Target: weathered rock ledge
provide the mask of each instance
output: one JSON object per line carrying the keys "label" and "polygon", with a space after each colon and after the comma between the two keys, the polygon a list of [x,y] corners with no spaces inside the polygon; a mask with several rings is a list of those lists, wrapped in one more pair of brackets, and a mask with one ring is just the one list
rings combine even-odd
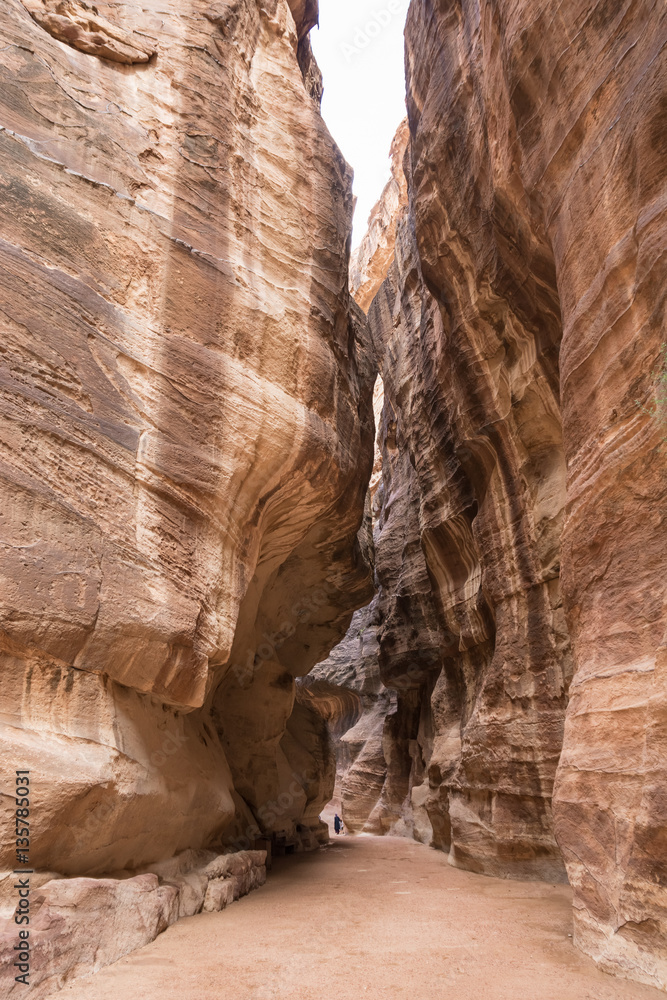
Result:
{"label": "weathered rock ledge", "polygon": [[[30,876],[31,888],[29,939],[29,992],[36,1000],[51,995],[73,979],[91,974],[148,943],[178,919],[202,912],[217,912],[266,882],[266,851],[251,851],[217,855],[213,852],[189,850],[168,861],[149,866],[140,873],[120,872],[103,879],[74,877],[65,879],[37,873]],[[0,921],[0,966],[5,984],[3,996],[22,996],[27,986],[14,980],[18,929],[11,916]],[[3,914],[12,909],[12,885],[18,877],[9,873],[0,884]]]}

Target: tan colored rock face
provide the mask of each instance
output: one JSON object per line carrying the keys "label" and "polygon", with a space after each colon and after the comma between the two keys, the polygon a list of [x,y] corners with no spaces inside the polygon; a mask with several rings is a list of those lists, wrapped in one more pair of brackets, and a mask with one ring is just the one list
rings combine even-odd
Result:
{"label": "tan colored rock face", "polygon": [[[3,997],[18,997],[27,985],[13,976],[26,970],[14,968],[14,963],[19,960],[28,970],[30,995],[38,1000],[52,994],[73,979],[92,973],[150,942],[179,918],[192,916],[200,912],[218,912],[254,889],[261,887],[266,881],[266,851],[250,851],[216,856],[213,852],[188,850],[178,856],[137,873],[126,871],[109,878],[43,878],[32,874],[18,883],[29,885],[29,927],[22,925],[23,937],[13,919],[0,919],[0,966],[3,976]],[[4,915],[8,897],[2,884],[0,908]],[[12,874],[10,882],[17,883],[17,874]]]}
{"label": "tan colored rock face", "polygon": [[60,41],[65,42],[84,52],[124,64],[145,63],[156,53],[156,49],[144,41],[139,34],[125,31],[121,27],[106,19],[99,16],[94,8],[81,0],[22,0],[23,4],[38,24]]}
{"label": "tan colored rock face", "polygon": [[[82,0],[9,0],[0,11],[1,386],[0,575],[3,771],[30,770],[31,849],[46,944],[56,941],[63,977],[91,965],[90,940],[64,918],[72,908],[110,920],[108,961],[180,915],[219,908],[262,881],[261,861],[205,857],[212,870],[171,860],[213,845],[243,847],[268,834],[286,847],[314,846],[324,834],[317,815],[334,788],[333,748],[339,747],[338,789],[349,828],[412,834],[447,851],[453,864],[494,875],[558,879],[566,868],[575,893],[575,939],[602,967],[667,989],[666,753],[667,641],[664,429],[650,415],[653,377],[665,341],[667,13],[655,2],[413,2],[406,27],[409,130],[395,141],[394,171],[353,268],[352,282],[371,323],[348,300],[346,258],[351,216],[350,173],[318,114],[322,82],[307,39],[318,5],[284,0],[89,5]],[[358,532],[373,460],[372,393],[378,365],[384,381],[381,446],[362,530]],[[0,822],[9,830],[15,801],[3,796]],[[133,871],[104,885],[83,875]],[[0,861],[11,870],[15,846],[4,841]],[[379,593],[371,603],[369,559],[373,556]],[[121,934],[112,923],[127,908]]]}
{"label": "tan colored rock face", "polygon": [[407,185],[403,167],[403,163],[409,136],[407,118],[399,127],[392,143],[390,154],[391,160],[391,177],[369,216],[367,230],[359,246],[352,254],[350,264],[350,290],[361,309],[367,313],[370,305],[385,277],[393,259],[396,222],[396,218],[401,206],[407,202]]}
{"label": "tan colored rock face", "polygon": [[[0,612],[3,632],[3,766],[28,768],[40,807],[33,830],[31,863],[71,875],[140,865],[220,838],[240,805],[232,786],[243,764],[246,735],[274,770],[252,805],[283,792],[280,744],[293,701],[294,678],[323,657],[346,629],[352,610],[370,597],[368,569],[355,541],[372,461],[372,371],[362,316],[349,314],[346,250],[352,209],[350,174],[305,85],[296,49],[314,15],[311,3],[292,14],[286,1],[97,5],[95,14],[120,37],[139,37],[155,56],[145,65],[122,65],[87,50],[31,16],[39,5],[13,0],[0,11],[0,133],[2,228],[2,463]],[[243,670],[250,656],[251,694],[245,698]],[[267,660],[260,655],[265,633],[273,637]],[[307,798],[302,787],[291,828]],[[327,583],[315,604],[306,606],[310,594]],[[6,867],[13,864],[13,848],[2,855]]]}

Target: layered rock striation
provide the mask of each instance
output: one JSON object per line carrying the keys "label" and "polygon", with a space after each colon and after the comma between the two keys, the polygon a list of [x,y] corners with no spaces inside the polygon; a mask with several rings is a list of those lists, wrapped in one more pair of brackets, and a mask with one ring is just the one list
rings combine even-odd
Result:
{"label": "layered rock striation", "polygon": [[[661,4],[545,3],[500,6],[464,4],[449,14],[433,3],[412,4],[406,31],[411,193],[419,261],[465,392],[456,402],[450,425],[477,428],[457,458],[473,489],[471,536],[482,556],[482,590],[496,621],[491,673],[513,705],[556,699],[564,676],[560,617],[554,582],[561,562],[563,605],[575,661],[553,807],[555,832],[575,895],[575,940],[605,968],[667,988],[664,814],[665,757],[658,734],[667,694],[665,679],[665,465],[661,428],[646,410],[665,327],[665,120],[667,16]],[[517,656],[521,641],[502,650],[498,638],[514,608],[520,612],[532,657]],[[556,717],[552,725],[539,723],[529,746],[556,746]],[[504,483],[501,510],[492,514],[494,480]],[[564,485],[566,504],[559,556],[557,528]],[[508,412],[514,417],[513,442],[506,440]],[[483,709],[476,732],[487,742]],[[559,379],[563,438],[556,409]],[[458,541],[456,553],[471,551]]]}
{"label": "layered rock striation", "polygon": [[[32,799],[30,863],[38,871],[76,877],[139,869],[188,849],[252,847],[255,839],[273,835],[297,847],[323,836],[314,804],[325,795],[312,713],[295,707],[295,679],[328,654],[372,592],[368,563],[357,539],[373,457],[372,395],[375,375],[365,318],[348,300],[347,271],[352,208],[351,173],[319,115],[321,81],[306,38],[318,14],[311,2],[98,3],[8,0],[0,12],[1,267],[0,646],[2,665],[3,773],[29,770]],[[14,868],[14,842],[2,837],[2,868]],[[2,797],[2,829],[9,830],[15,799]]]}
{"label": "layered rock striation", "polygon": [[[319,116],[322,81],[308,42],[317,4],[215,0],[210,4],[88,4],[80,0],[8,0],[0,13],[1,298],[0,639],[4,769],[29,771],[32,797],[30,857],[42,897],[44,933],[58,953],[60,983],[89,961],[89,942],[69,949],[65,911],[133,913],[116,952],[198,906],[216,910],[228,900],[226,858],[270,835],[279,850],[313,846],[326,835],[318,815],[336,786],[349,829],[409,834],[447,851],[452,864],[494,876],[570,880],[574,891],[575,941],[605,969],[667,989],[666,761],[667,648],[665,448],[655,383],[665,344],[667,13],[654,0],[412,3],[406,24],[407,120],[393,144],[392,173],[351,271],[362,311],[348,298],[347,263],[352,205],[350,172]],[[15,800],[5,794],[0,819],[9,830]],[[2,866],[14,868],[14,843],[2,842]],[[373,458],[373,388],[381,431]]]}
{"label": "layered rock striation", "polygon": [[[428,812],[434,844],[448,850],[452,863],[492,874],[558,878],[564,861],[574,891],[575,941],[606,970],[667,988],[664,814],[665,757],[660,724],[667,698],[665,678],[665,459],[659,376],[665,335],[666,183],[664,170],[667,18],[659,4],[544,3],[412,5],[405,30],[409,137],[406,161],[408,197],[397,216],[392,265],[368,312],[385,392],[385,527],[376,540],[379,660],[385,685],[395,684],[406,649],[421,647],[414,615],[431,625],[439,663],[416,686],[402,771],[409,776],[389,808]],[[391,520],[392,499],[411,494],[419,516]],[[401,616],[418,595],[423,609]]]}
{"label": "layered rock striation", "polygon": [[[370,319],[392,415],[392,445],[406,457],[391,470],[393,492],[414,515],[397,515],[381,547],[388,564],[385,675],[392,682],[392,659],[397,677],[413,652],[432,649],[440,671],[437,679],[414,676],[412,739],[423,733],[421,757],[428,774],[429,793],[424,803],[433,825],[435,843],[449,852],[452,863],[489,874],[519,877],[565,877],[551,818],[550,799],[561,745],[566,696],[571,669],[559,584],[561,523],[565,497],[565,471],[560,434],[557,360],[553,350],[560,330],[556,289],[545,290],[541,303],[537,287],[529,287],[508,306],[494,287],[498,259],[470,256],[457,264],[460,276],[475,275],[481,290],[471,303],[464,298],[468,288],[448,290],[447,309],[441,307],[423,279],[414,205],[406,206],[397,225],[395,263],[370,310]],[[431,626],[426,646],[411,626],[418,617]],[[503,280],[530,286],[524,274],[513,277],[506,268]],[[416,616],[401,590],[421,604]],[[447,263],[456,250],[448,246]]]}
{"label": "layered rock striation", "polygon": [[[565,488],[558,399],[557,363],[551,349],[544,357],[535,346],[534,327],[518,305],[508,319],[516,334],[514,367],[504,371],[497,329],[476,318],[447,325],[424,280],[415,233],[414,207],[405,199],[394,215],[394,255],[386,278],[371,304],[369,319],[385,393],[382,429],[382,486],[376,497],[379,511],[375,539],[378,666],[384,686],[394,694],[394,708],[385,721],[383,745],[384,785],[371,828],[377,832],[408,832],[447,851],[453,864],[494,875],[561,879],[566,876],[552,825],[551,796],[561,745],[571,661],[559,587],[559,545]],[[558,331],[558,304],[553,289],[543,324]],[[477,343],[478,327],[489,341]],[[466,264],[474,274],[478,261]]]}

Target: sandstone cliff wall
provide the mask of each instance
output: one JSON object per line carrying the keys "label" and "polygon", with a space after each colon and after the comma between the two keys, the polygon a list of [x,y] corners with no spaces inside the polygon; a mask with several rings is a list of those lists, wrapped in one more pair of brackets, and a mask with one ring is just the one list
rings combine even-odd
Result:
{"label": "sandstone cliff wall", "polygon": [[[349,828],[413,835],[447,851],[452,863],[491,875],[571,879],[577,943],[607,969],[667,989],[666,771],[667,638],[664,428],[653,417],[654,376],[665,340],[667,13],[658,2],[414,0],[406,27],[408,123],[394,145],[393,171],[351,275],[370,323],[348,299],[346,266],[351,214],[350,173],[318,114],[321,79],[308,42],[317,4],[215,0],[207,6],[7,0],[0,12],[0,198],[2,204],[0,597],[4,771],[28,767],[39,808],[32,821],[31,860],[57,917],[77,876],[121,871],[115,899],[146,897],[155,933],[215,880],[190,867],[176,895],[145,870],[187,849],[245,847],[264,834],[285,845],[313,846],[323,834],[317,815],[334,788],[334,752],[339,756],[338,788]],[[371,492],[359,532],[373,457],[372,396],[383,405]],[[8,831],[14,801],[5,795],[0,820]],[[14,844],[3,841],[2,866],[13,868]]]}
{"label": "sandstone cliff wall", "polygon": [[[385,392],[383,531],[376,535],[379,658],[384,682],[395,689],[405,651],[420,649],[419,616],[430,626],[439,659],[429,676],[415,679],[400,738],[386,745],[385,774],[389,782],[391,752],[401,751],[403,783],[386,801],[386,818],[397,812],[423,837],[427,811],[434,844],[448,850],[452,863],[492,874],[557,877],[563,859],[574,891],[575,941],[605,969],[667,988],[664,786],[665,626],[666,502],[664,433],[654,399],[665,329],[665,174],[666,14],[658,3],[460,4],[412,3],[405,32],[410,144],[405,162],[409,196],[397,213],[393,261],[368,313]],[[410,493],[407,512],[392,528],[392,508]]]}
{"label": "sandstone cliff wall", "polygon": [[[35,808],[29,858],[34,869],[73,876],[132,869],[209,845],[244,847],[267,833],[310,844],[320,833],[315,803],[323,797],[319,743],[307,707],[293,715],[296,679],[327,654],[372,592],[368,564],[356,538],[373,459],[372,391],[375,377],[366,324],[347,293],[347,262],[352,210],[351,173],[320,118],[320,78],[306,39],[318,8],[311,2],[98,3],[7,0],[0,9],[1,337],[0,604],[3,738],[0,746],[3,774],[29,768]],[[16,851],[3,832],[1,867],[12,869]],[[14,799],[2,794],[2,830],[9,831]]]}
{"label": "sandstone cliff wall", "polygon": [[[395,708],[385,721],[383,741],[384,783],[377,813],[365,828],[381,832],[408,832],[449,852],[451,863],[494,875],[556,879],[566,877],[551,817],[551,795],[560,751],[571,661],[559,590],[559,544],[565,489],[557,389],[557,365],[537,350],[529,331],[523,331],[523,353],[516,352],[515,367],[503,372],[493,332],[479,326],[491,342],[477,344],[475,326],[461,323],[454,336],[422,278],[413,213],[406,200],[395,216],[394,260],[368,314],[385,391],[382,429],[382,485],[375,499],[379,509],[375,538],[378,664],[384,685],[395,694]],[[472,351],[495,355],[495,364],[470,365]],[[524,318],[517,307],[513,320],[517,338]],[[557,328],[557,307],[546,315]],[[469,399],[480,400],[475,412]]]}
{"label": "sandstone cliff wall", "polygon": [[360,244],[352,253],[350,263],[350,290],[357,303],[366,314],[373,299],[384,279],[393,260],[396,222],[398,212],[407,199],[407,183],[403,167],[403,161],[409,137],[408,122],[404,119],[394,137],[390,151],[391,176],[370,214],[366,232]]}
{"label": "sandstone cliff wall", "polygon": [[[467,4],[446,11],[434,3],[412,4],[406,30],[411,187],[417,244],[424,281],[435,299],[455,371],[466,388],[453,413],[452,426],[478,427],[458,458],[478,501],[471,530],[477,551],[483,551],[483,593],[497,620],[492,670],[512,703],[555,696],[559,689],[557,629],[549,630],[549,615],[556,612],[557,512],[564,482],[567,494],[561,553],[563,600],[575,665],[554,800],[555,831],[575,891],[575,940],[606,968],[667,987],[664,798],[666,757],[659,733],[667,697],[665,678],[665,468],[661,428],[644,410],[665,331],[665,122],[667,14],[660,3],[527,4]],[[519,664],[516,641],[503,651],[498,635],[519,595],[533,656]],[[504,492],[504,504],[489,519],[494,477]],[[558,444],[558,374],[562,415],[563,465]],[[508,410],[515,418],[511,443],[506,436]],[[502,574],[488,572],[490,554]],[[550,729],[539,724],[541,742]]]}

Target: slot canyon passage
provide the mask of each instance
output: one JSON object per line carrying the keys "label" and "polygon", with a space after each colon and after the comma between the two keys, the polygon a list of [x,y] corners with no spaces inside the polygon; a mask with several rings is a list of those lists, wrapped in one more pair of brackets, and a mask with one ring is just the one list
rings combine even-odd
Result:
{"label": "slot canyon passage", "polygon": [[[105,998],[388,996],[472,1000],[648,1000],[667,991],[667,8],[662,0],[412,0],[405,25],[406,118],[393,139],[390,177],[351,256],[352,173],[321,117],[322,78],[308,36],[318,20],[317,0],[99,0],[0,0],[0,405],[1,996]],[[333,809],[344,817],[346,837],[328,836]]]}

